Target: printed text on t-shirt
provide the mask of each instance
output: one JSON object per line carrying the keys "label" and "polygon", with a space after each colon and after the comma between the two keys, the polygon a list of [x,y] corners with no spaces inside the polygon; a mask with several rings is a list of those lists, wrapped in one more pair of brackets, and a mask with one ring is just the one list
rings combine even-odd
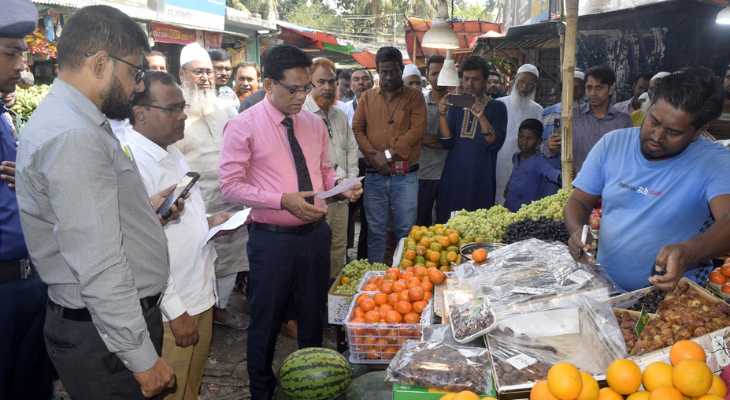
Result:
{"label": "printed text on t-shirt", "polygon": [[619,182],[618,185],[619,187],[636,192],[640,194],[658,196],[662,196],[663,192],[653,190],[640,186],[638,188],[634,186],[626,184],[622,182]]}

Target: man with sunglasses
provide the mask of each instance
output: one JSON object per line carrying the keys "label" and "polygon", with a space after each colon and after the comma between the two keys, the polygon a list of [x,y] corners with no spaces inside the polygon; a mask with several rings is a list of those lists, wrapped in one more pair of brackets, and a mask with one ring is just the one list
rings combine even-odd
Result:
{"label": "man with sunglasses", "polygon": [[[320,117],[301,108],[312,88],[309,69],[312,63],[308,55],[294,46],[279,45],[272,48],[265,62],[264,75],[264,100],[235,117],[226,125],[220,160],[221,195],[227,201],[252,207],[251,239],[247,247],[250,263],[252,321],[248,337],[247,359],[252,399],[272,399],[277,384],[272,366],[277,336],[291,296],[297,312],[299,348],[322,346],[323,311],[326,303],[329,275],[331,231],[324,219],[326,200],[315,197],[319,191],[332,189],[341,179],[332,168],[328,149],[329,135]],[[363,193],[359,183],[350,190],[335,196],[335,200],[349,199],[354,202]]]}
{"label": "man with sunglasses", "polygon": [[134,92],[143,90],[141,63],[144,51],[150,51],[147,35],[133,20],[117,9],[109,6],[90,6],[78,10],[65,24],[63,37],[58,44],[59,73],[50,91],[38,107],[20,139],[17,157],[17,194],[24,234],[33,264],[48,288],[49,297],[44,328],[46,348],[65,387],[73,399],[140,399],[153,397],[166,387],[174,387],[175,377],[168,363],[159,356],[162,342],[162,319],[159,304],[169,273],[168,249],[161,221],[155,210],[172,191],[174,185],[150,198],[140,180],[132,153],[124,150],[110,129],[107,117],[121,119],[129,117],[131,109],[130,100]]}
{"label": "man with sunglasses", "polygon": [[[177,142],[176,146],[184,155],[192,171],[200,173],[201,177],[198,182],[208,213],[212,214],[222,211],[235,213],[243,208],[239,205],[231,204],[221,199],[218,166],[221,149],[223,128],[230,118],[228,107],[215,95],[215,72],[208,52],[195,42],[185,46],[181,52],[179,76],[182,83],[182,90],[186,103],[191,106],[185,124],[185,137]],[[237,272],[248,271],[248,259],[244,249],[248,239],[248,230],[240,229],[233,234],[217,238],[213,241],[218,256],[215,267],[219,300],[214,307],[213,322],[238,330],[248,329],[248,321],[241,321],[239,317],[226,309],[236,281]]]}

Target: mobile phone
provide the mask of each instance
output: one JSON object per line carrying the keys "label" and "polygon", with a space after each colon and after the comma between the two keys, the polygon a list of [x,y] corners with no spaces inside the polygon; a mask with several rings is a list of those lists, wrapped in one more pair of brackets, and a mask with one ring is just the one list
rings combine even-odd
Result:
{"label": "mobile phone", "polygon": [[553,133],[557,133],[561,131],[561,120],[560,118],[556,118],[553,123]]}
{"label": "mobile phone", "polygon": [[453,105],[451,106],[462,108],[471,108],[475,101],[474,95],[454,95],[452,94],[448,96],[447,101]]}
{"label": "mobile phone", "polygon": [[160,207],[156,211],[156,213],[162,215],[163,219],[168,219],[172,213],[171,206],[177,203],[178,199],[184,198],[199,178],[201,176],[196,172],[188,172],[180,181],[173,192],[168,196]]}

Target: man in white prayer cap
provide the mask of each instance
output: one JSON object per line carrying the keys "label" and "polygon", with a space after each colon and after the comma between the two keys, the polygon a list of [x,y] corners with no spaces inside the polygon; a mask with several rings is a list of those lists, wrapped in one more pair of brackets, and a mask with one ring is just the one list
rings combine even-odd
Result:
{"label": "man in white prayer cap", "polygon": [[404,69],[403,76],[403,81],[405,86],[409,86],[420,90],[422,89],[421,76],[418,67],[412,64],[407,64]]}
{"label": "man in white prayer cap", "polygon": [[526,119],[541,119],[542,107],[533,100],[538,86],[539,78],[539,73],[536,67],[530,64],[525,64],[518,69],[510,95],[496,100],[505,103],[508,111],[508,124],[504,143],[497,155],[496,172],[496,182],[495,205],[503,205],[505,200],[505,190],[509,181],[513,166],[512,156],[518,151],[517,137],[520,124]]}
{"label": "man in white prayer cap", "polygon": [[[218,99],[215,92],[215,76],[211,60],[207,51],[197,43],[191,43],[182,48],[179,75],[185,100],[190,107],[185,125],[184,138],[174,144],[184,155],[192,171],[198,172],[201,176],[198,183],[204,199],[206,212],[211,215],[223,211],[235,213],[243,207],[225,202],[220,196],[219,171],[219,156],[221,148],[223,128],[230,118],[227,105]],[[240,229],[233,234],[219,237],[213,240],[218,257],[215,263],[218,303],[213,306],[213,322],[239,330],[248,329],[248,321],[243,322],[234,314],[226,310],[227,305],[236,282],[237,272],[249,270],[246,249],[248,234],[247,229]]]}

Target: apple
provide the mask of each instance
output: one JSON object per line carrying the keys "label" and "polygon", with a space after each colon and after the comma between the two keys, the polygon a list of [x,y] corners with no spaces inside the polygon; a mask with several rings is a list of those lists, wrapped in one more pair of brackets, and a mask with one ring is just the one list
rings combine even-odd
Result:
{"label": "apple", "polygon": [[600,228],[600,223],[601,219],[600,217],[590,218],[589,224],[590,228],[594,230],[599,230]]}

